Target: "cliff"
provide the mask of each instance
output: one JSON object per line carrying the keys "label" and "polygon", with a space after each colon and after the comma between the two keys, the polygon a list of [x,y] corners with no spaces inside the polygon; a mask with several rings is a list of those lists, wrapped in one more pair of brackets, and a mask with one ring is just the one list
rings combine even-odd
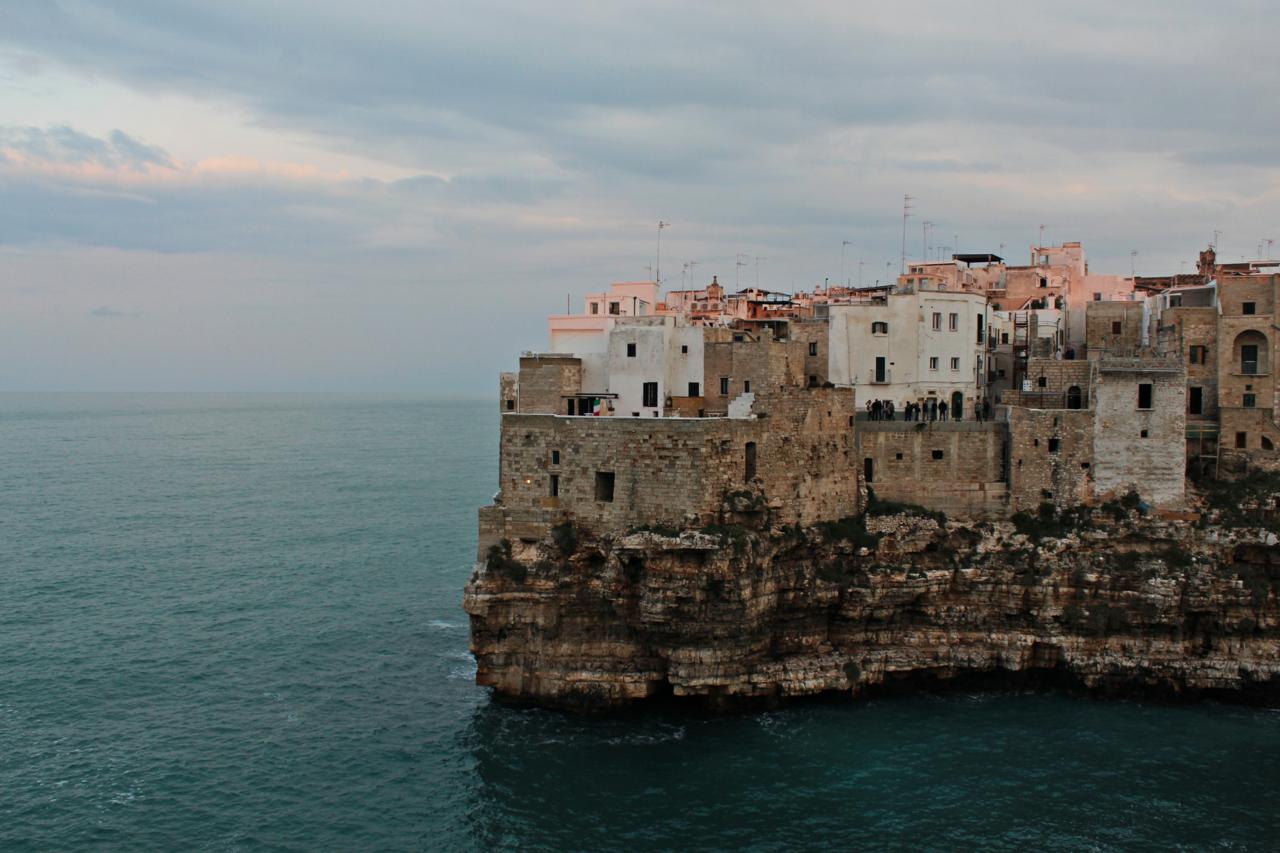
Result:
{"label": "cliff", "polygon": [[[544,541],[503,543],[477,565],[464,593],[479,681],[502,699],[578,709],[605,709],[665,696],[687,697],[718,707],[828,693],[858,695],[881,689],[976,678],[998,686],[1051,685],[1097,694],[1216,697],[1280,705],[1280,556],[1273,510],[1245,513],[1229,500],[1198,523],[1146,517],[1135,500],[1059,514],[1046,505],[1039,516],[1020,515],[1010,522],[957,523],[916,509],[874,504],[868,516],[806,527],[771,527],[765,519],[696,531],[648,530],[601,536],[562,523]],[[1264,492],[1258,505],[1274,505]]]}

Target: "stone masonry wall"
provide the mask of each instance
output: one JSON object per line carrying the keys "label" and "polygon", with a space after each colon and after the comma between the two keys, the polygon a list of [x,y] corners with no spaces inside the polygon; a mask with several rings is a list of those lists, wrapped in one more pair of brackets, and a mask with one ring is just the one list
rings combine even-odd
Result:
{"label": "stone masonry wall", "polygon": [[579,358],[567,356],[528,356],[520,358],[520,372],[518,381],[519,399],[517,410],[522,413],[558,414],[565,411],[564,395],[575,394],[581,389],[582,366]]}
{"label": "stone masonry wall", "polygon": [[[1094,455],[1093,470],[1096,490],[1100,497],[1135,489],[1146,499],[1159,505],[1182,506],[1185,499],[1185,373],[1180,369],[1174,372],[1146,372],[1139,370],[1107,371],[1099,370],[1095,386]],[[1138,409],[1139,384],[1153,385],[1152,408]]]}
{"label": "stone masonry wall", "polygon": [[1015,407],[1010,409],[1010,504],[1013,511],[1033,512],[1045,501],[1064,507],[1092,500],[1093,495],[1092,467],[1093,457],[1093,412],[1086,410],[1045,410]]}
{"label": "stone masonry wall", "polygon": [[1005,424],[990,422],[946,422],[858,421],[859,463],[865,469],[869,459],[872,477],[866,482],[879,499],[920,505],[952,515],[982,518],[1004,517],[1007,513],[1007,486],[1004,481]]}
{"label": "stone masonry wall", "polygon": [[1020,389],[1011,389],[1002,396],[1002,402],[1012,406],[1027,406],[1037,408],[1066,408],[1069,389],[1074,387],[1080,389],[1080,408],[1090,408],[1089,394],[1093,364],[1083,360],[1063,360],[1044,358],[1033,358],[1028,360],[1026,378],[1031,383],[1031,390],[1025,393]]}

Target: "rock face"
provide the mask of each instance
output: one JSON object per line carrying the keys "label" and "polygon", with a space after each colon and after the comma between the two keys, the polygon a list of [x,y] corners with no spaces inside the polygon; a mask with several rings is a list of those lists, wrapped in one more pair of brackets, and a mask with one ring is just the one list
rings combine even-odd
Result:
{"label": "rock face", "polygon": [[607,709],[662,696],[688,697],[719,707],[827,693],[850,694],[974,676],[999,685],[1048,684],[1101,694],[1217,697],[1280,705],[1280,546],[1265,528],[1220,528],[1151,520],[1134,513],[1120,520],[1090,518],[1074,530],[1017,532],[1013,523],[958,523],[910,514],[875,516],[812,527],[763,530],[729,527],[597,537],[564,527],[546,541],[500,547],[475,569],[464,593],[479,681],[502,699],[583,710]]}

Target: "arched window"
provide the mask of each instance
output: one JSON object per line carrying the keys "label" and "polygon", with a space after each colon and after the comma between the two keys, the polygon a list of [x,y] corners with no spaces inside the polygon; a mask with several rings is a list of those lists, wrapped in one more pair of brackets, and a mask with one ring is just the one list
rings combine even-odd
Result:
{"label": "arched window", "polygon": [[1081,409],[1083,402],[1083,395],[1080,387],[1074,385],[1068,388],[1066,402],[1068,409]]}
{"label": "arched window", "polygon": [[1261,439],[1261,446],[1263,450],[1274,450],[1274,445],[1270,438],[1263,436]]}
{"label": "arched window", "polygon": [[1233,343],[1233,357],[1235,372],[1246,375],[1263,375],[1269,373],[1270,363],[1266,336],[1255,330],[1246,330],[1238,335]]}

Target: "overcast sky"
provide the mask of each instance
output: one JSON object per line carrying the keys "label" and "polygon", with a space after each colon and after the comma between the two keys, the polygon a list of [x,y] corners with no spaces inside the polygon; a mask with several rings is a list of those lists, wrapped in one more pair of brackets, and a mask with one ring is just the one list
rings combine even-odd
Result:
{"label": "overcast sky", "polygon": [[936,221],[931,244],[1025,259],[1043,224],[1047,242],[1083,240],[1094,272],[1177,273],[1220,229],[1222,254],[1234,261],[1280,233],[1280,59],[1272,36],[1280,13],[1268,2],[874,3],[497,3],[131,0],[18,0],[0,3],[0,390],[395,390],[488,396],[521,350],[546,348],[545,315],[614,281],[649,278],[659,218],[672,223],[662,240],[662,278],[678,288],[685,262],[697,261],[690,282],[755,283],[783,291],[840,279],[843,242],[845,279],[872,281],[898,269],[903,193],[916,197],[907,240],[910,255],[921,254],[922,220]]}

